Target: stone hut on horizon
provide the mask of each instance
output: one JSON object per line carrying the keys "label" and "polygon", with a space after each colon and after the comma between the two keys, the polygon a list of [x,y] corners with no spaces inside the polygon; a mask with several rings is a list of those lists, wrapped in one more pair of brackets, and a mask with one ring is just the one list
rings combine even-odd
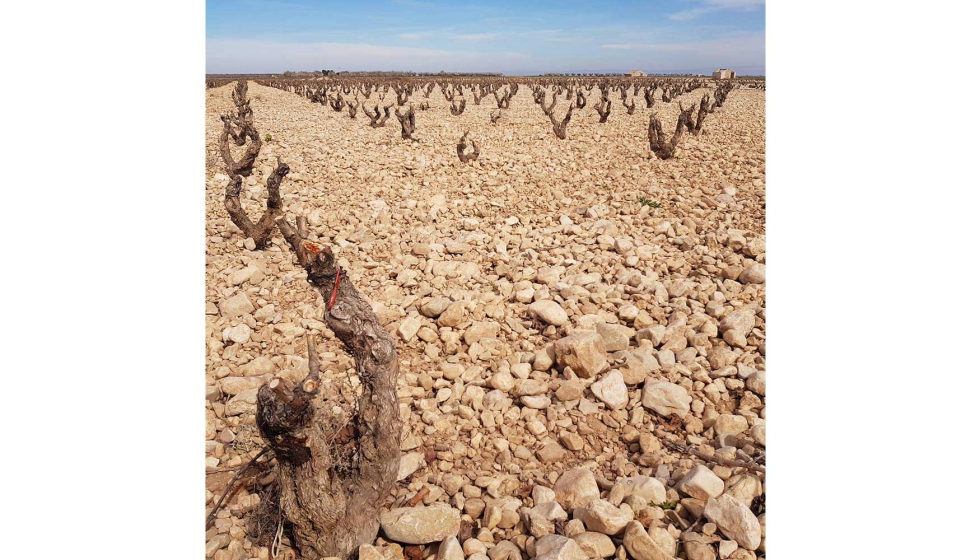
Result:
{"label": "stone hut on horizon", "polygon": [[631,77],[646,77],[648,74],[642,71],[638,70],[634,70],[625,73],[624,76]]}
{"label": "stone hut on horizon", "polygon": [[735,79],[736,75],[735,71],[728,69],[720,69],[713,72],[712,77],[715,79]]}

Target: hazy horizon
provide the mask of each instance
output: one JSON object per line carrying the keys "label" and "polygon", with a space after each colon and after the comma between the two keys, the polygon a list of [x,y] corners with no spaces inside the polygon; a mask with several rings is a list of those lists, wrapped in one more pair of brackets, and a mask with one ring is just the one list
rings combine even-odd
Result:
{"label": "hazy horizon", "polygon": [[602,3],[578,1],[520,3],[513,0],[501,0],[491,5],[414,0],[385,0],[371,10],[331,1],[297,0],[208,0],[206,4],[206,73],[211,74],[280,74],[286,71],[319,71],[491,72],[515,76],[551,73],[621,73],[634,70],[660,74],[684,73],[708,75],[717,68],[730,68],[740,75],[765,75],[765,0],[663,0],[644,2],[624,0]]}

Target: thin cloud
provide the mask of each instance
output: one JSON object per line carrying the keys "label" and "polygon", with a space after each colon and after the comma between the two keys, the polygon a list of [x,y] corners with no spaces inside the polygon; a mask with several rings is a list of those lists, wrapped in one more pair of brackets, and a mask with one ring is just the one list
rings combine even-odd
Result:
{"label": "thin cloud", "polygon": [[433,72],[448,71],[502,72],[508,66],[525,60],[526,56],[522,53],[496,51],[492,53],[469,51],[448,50],[403,46],[385,46],[362,43],[285,43],[251,40],[227,39],[209,39],[206,45],[206,65],[208,73],[279,73],[289,70],[311,70],[325,68],[337,70],[376,70]]}
{"label": "thin cloud", "polygon": [[710,13],[721,11],[751,11],[756,9],[765,5],[765,0],[703,0],[703,6],[670,14],[669,19],[676,21],[688,21]]}
{"label": "thin cloud", "polygon": [[765,5],[765,0],[706,0],[707,4],[724,9],[750,9]]}
{"label": "thin cloud", "polygon": [[686,21],[694,19],[716,10],[709,8],[696,8],[693,9],[675,13],[669,15],[669,19],[676,21]]}
{"label": "thin cloud", "polygon": [[576,60],[570,70],[587,66],[612,69],[624,67],[635,68],[650,72],[663,73],[686,72],[709,72],[718,68],[731,68],[741,72],[764,73],[765,49],[765,32],[736,32],[715,39],[667,43],[625,43],[601,45],[602,53],[589,58]]}
{"label": "thin cloud", "polygon": [[405,40],[410,40],[414,41],[421,40],[425,39],[431,36],[431,32],[417,32],[415,33],[406,33],[398,34],[397,38]]}
{"label": "thin cloud", "polygon": [[454,34],[450,36],[451,39],[465,41],[483,41],[496,39],[500,37],[501,35],[497,33],[474,33],[470,34]]}
{"label": "thin cloud", "polygon": [[673,43],[651,44],[624,43],[626,44],[609,44],[601,45],[600,48],[612,50],[629,50],[652,51],[673,52],[688,51],[695,50],[696,44],[692,43]]}
{"label": "thin cloud", "polygon": [[437,5],[431,2],[416,0],[393,0],[393,4],[416,8],[433,8]]}

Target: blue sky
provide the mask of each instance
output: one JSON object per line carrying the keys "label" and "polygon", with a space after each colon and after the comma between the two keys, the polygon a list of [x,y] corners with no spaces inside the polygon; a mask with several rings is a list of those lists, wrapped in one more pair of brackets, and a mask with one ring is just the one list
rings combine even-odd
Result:
{"label": "blue sky", "polygon": [[519,75],[552,72],[621,72],[638,69],[653,73],[708,73],[717,68],[730,68],[742,75],[765,74],[765,0],[680,0],[588,2],[577,0],[531,2],[496,0],[446,2],[429,0],[379,0],[364,3],[305,0],[206,0],[207,73],[278,73],[288,70],[320,70],[481,71]]}

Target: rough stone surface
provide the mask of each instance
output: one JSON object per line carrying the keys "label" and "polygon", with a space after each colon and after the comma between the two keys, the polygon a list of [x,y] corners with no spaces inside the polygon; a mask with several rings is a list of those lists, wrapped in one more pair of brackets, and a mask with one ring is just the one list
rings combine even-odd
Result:
{"label": "rough stone surface", "polygon": [[606,352],[613,352],[625,350],[629,347],[630,340],[634,334],[634,330],[622,325],[601,323],[596,326],[596,331],[602,339],[604,348]]}
{"label": "rough stone surface", "polygon": [[732,496],[723,494],[707,501],[704,511],[704,515],[721,530],[723,534],[734,540],[742,547],[751,551],[756,550],[760,545],[762,536],[760,523],[749,508]]}
{"label": "rough stone surface", "polygon": [[688,414],[693,399],[683,387],[675,384],[650,378],[645,383],[642,392],[642,402],[643,406],[654,411],[662,416],[667,417],[674,415],[683,417]]}
{"label": "rough stone surface", "polygon": [[601,533],[589,531],[585,531],[576,534],[571,537],[590,558],[607,558],[613,556],[616,551],[616,547],[610,537]]}
{"label": "rough stone surface", "polygon": [[453,508],[437,506],[429,507],[418,506],[397,508],[380,514],[381,529],[388,538],[394,541],[407,544],[424,544],[439,541],[447,537],[458,533],[461,519],[459,510]]}
{"label": "rough stone surface", "polygon": [[724,493],[732,496],[748,507],[751,507],[753,500],[764,493],[763,484],[760,478],[754,474],[750,473],[740,473],[726,480]]}
{"label": "rough stone surface", "polygon": [[579,377],[591,378],[598,374],[607,364],[606,354],[600,334],[593,332],[576,333],[555,342],[555,353],[560,367],[570,367]]}
{"label": "rough stone surface", "polygon": [[661,549],[645,530],[642,524],[637,521],[633,521],[626,526],[623,538],[623,543],[626,549],[635,560],[672,560],[675,558]]}
{"label": "rough stone surface", "polygon": [[414,452],[401,455],[397,477],[398,480],[403,480],[407,478],[413,473],[425,465],[425,459],[422,453]]}
{"label": "rough stone surface", "polygon": [[588,560],[588,556],[582,550],[577,543],[573,540],[563,536],[554,534],[545,536],[537,540],[535,544],[536,559],[541,560]]}
{"label": "rough stone surface", "polygon": [[716,434],[740,434],[748,429],[748,421],[741,415],[723,414],[718,416],[715,422],[715,430]]}
{"label": "rough stone surface", "polygon": [[256,309],[245,292],[240,292],[218,304],[222,316],[228,318],[236,318],[253,312]]}
{"label": "rough stone surface", "polygon": [[528,308],[531,316],[548,324],[556,326],[561,326],[566,324],[569,320],[567,312],[557,303],[551,300],[540,300],[531,304]]}
{"label": "rough stone surface", "polygon": [[[250,83],[248,96],[263,143],[253,175],[244,179],[241,203],[255,221],[266,206],[265,182],[279,158],[291,168],[281,187],[286,217],[307,216],[311,240],[328,245],[397,345],[400,370],[396,391],[404,427],[400,446],[404,460],[388,503],[402,505],[425,489],[418,507],[447,507],[466,517],[471,533],[456,541],[466,560],[522,560],[536,552],[531,535],[572,537],[587,556],[631,556],[618,538],[587,531],[581,517],[586,505],[565,509],[540,492],[525,526],[523,489],[530,485],[552,486],[577,467],[607,478],[614,487],[585,497],[629,507],[657,547],[694,558],[686,543],[697,533],[715,557],[722,529],[674,533],[707,507],[704,501],[689,497],[676,484],[699,461],[659,444],[667,421],[674,437],[724,457],[764,454],[766,404],[765,91],[733,89],[722,109],[707,115],[704,135],[684,134],[676,157],[660,161],[644,140],[650,113],[671,130],[679,102],[687,108],[714,91],[714,84],[675,96],[646,110],[641,93],[626,92],[641,110],[628,116],[612,87],[614,102],[608,122],[600,124],[591,109],[601,90],[582,88],[589,107],[575,113],[564,141],[556,138],[525,80],[498,124],[488,122],[493,96],[455,116],[440,92],[410,94],[418,115],[417,142],[401,139],[395,118],[382,128],[369,128],[362,112],[352,118],[296,93]],[[315,334],[326,403],[346,415],[359,388],[349,355],[323,323],[324,300],[311,289],[278,231],[262,250],[232,223],[223,204],[229,179],[218,151],[222,114],[232,111],[231,84],[205,89],[205,361],[206,511],[213,507],[230,476],[253,457],[261,443],[254,420],[257,389],[275,375],[292,385],[307,375],[305,334]],[[215,560],[267,560],[269,551],[247,536],[247,514],[260,497],[243,489],[220,514],[206,536]],[[738,469],[708,464],[729,495],[744,505],[760,489]],[[474,162],[459,163],[452,148],[466,129],[484,152]],[[418,552],[394,541],[364,550],[376,560],[398,560]],[[599,340],[580,346],[583,356],[562,357],[557,341],[582,333]],[[680,402],[649,406],[656,382],[676,385]],[[367,108],[391,102],[394,94],[371,90]],[[533,315],[532,308],[554,311],[558,320]],[[730,557],[745,560],[754,553],[740,547]],[[422,552],[435,558],[441,537]],[[629,390],[623,402],[614,369]],[[681,510],[661,510],[663,502],[680,502]]]}
{"label": "rough stone surface", "polygon": [[608,535],[615,535],[624,529],[629,522],[633,520],[633,512],[628,506],[624,505],[617,507],[605,500],[597,499],[589,502],[581,516],[582,520],[589,531],[593,531]]}
{"label": "rough stone surface", "polygon": [[590,388],[594,395],[611,409],[615,410],[623,408],[627,405],[629,398],[628,389],[624,382],[622,373],[618,370],[613,370],[592,384]]}
{"label": "rough stone surface", "polygon": [[440,545],[437,554],[437,560],[464,560],[465,556],[462,548],[456,536],[447,536]]}
{"label": "rough stone surface", "polygon": [[697,499],[706,500],[721,495],[725,488],[725,484],[723,480],[713,473],[712,470],[702,465],[697,465],[689,471],[677,484],[678,489],[690,496]]}
{"label": "rough stone surface", "polygon": [[424,316],[430,318],[438,318],[450,306],[451,302],[448,298],[442,297],[437,297],[431,299],[419,307],[419,312]]}
{"label": "rough stone surface", "polygon": [[760,284],[764,283],[766,277],[764,264],[754,264],[744,270],[739,276],[738,281],[744,284]]}
{"label": "rough stone surface", "polygon": [[636,495],[646,502],[651,502],[656,505],[660,505],[667,501],[666,489],[661,481],[648,476],[638,475],[637,476],[621,478],[615,485],[622,488],[623,497]]}
{"label": "rough stone surface", "polygon": [[582,467],[567,471],[559,477],[553,488],[556,500],[564,509],[569,510],[587,506],[589,502],[600,497],[599,489],[594,474],[587,468]]}

